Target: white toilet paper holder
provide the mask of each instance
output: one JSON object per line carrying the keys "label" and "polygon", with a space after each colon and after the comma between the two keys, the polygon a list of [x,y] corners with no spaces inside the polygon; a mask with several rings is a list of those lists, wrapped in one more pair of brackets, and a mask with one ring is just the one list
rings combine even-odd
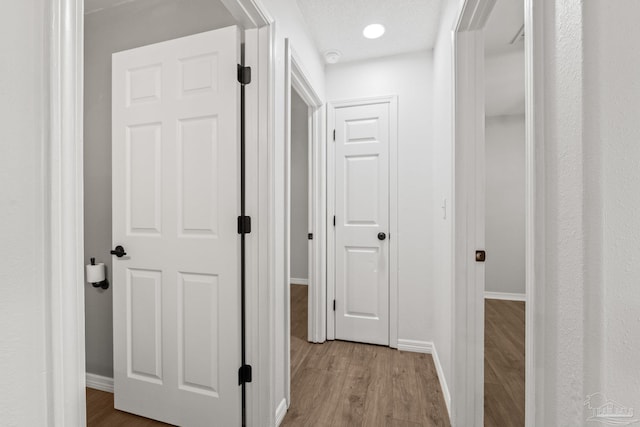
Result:
{"label": "white toilet paper holder", "polygon": [[[98,288],[99,287],[105,290],[109,288],[109,284],[106,278],[106,276],[104,281],[91,283],[94,288]],[[93,257],[89,260],[91,261],[91,265],[96,265],[95,262],[95,258]]]}

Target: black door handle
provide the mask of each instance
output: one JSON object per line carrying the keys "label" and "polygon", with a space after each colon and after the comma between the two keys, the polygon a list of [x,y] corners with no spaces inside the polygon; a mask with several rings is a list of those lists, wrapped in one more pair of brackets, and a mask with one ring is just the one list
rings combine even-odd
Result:
{"label": "black door handle", "polygon": [[127,254],[122,246],[119,245],[115,247],[115,249],[110,251],[111,254],[116,256],[119,257],[119,258],[124,256],[127,255]]}
{"label": "black door handle", "polygon": [[386,234],[382,232],[380,232],[380,234],[379,232],[377,236],[378,238],[378,239],[382,241],[386,239]]}

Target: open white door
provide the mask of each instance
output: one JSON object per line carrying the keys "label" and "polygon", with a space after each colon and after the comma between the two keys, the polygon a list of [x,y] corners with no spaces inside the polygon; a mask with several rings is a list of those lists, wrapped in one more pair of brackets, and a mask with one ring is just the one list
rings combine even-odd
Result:
{"label": "open white door", "polygon": [[240,249],[236,223],[239,212],[239,132],[240,86],[237,81],[237,65],[240,61],[240,40],[237,26],[221,29],[113,54],[113,244],[122,246],[127,255],[113,258],[114,371],[116,408],[176,425],[201,426],[238,426],[241,419],[241,388],[238,384],[238,371],[241,361],[240,328]]}
{"label": "open white door", "polygon": [[389,152],[390,130],[390,104],[386,102],[341,107],[335,109],[335,207],[336,217],[335,236],[336,296],[335,309],[336,313],[335,338],[353,341],[385,345],[389,345],[389,223]]}

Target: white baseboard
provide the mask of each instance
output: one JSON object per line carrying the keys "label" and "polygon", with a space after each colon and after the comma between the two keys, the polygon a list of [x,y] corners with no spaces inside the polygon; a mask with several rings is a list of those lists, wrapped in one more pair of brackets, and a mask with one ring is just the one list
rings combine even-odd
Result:
{"label": "white baseboard", "polygon": [[97,375],[96,374],[86,373],[86,387],[107,392],[112,393],[114,392],[114,382],[113,378]]}
{"label": "white baseboard", "polygon": [[279,427],[283,420],[287,412],[287,406],[286,399],[283,398],[276,410],[275,419],[275,423],[276,427]]}
{"label": "white baseboard", "polygon": [[443,395],[449,416],[451,418],[451,397],[447,382],[438,355],[437,351],[433,342],[412,340],[402,339],[398,339],[398,350],[405,351],[431,354],[433,359],[436,370]]}
{"label": "white baseboard", "polygon": [[431,345],[433,346],[433,351],[432,355],[441,387],[441,388],[445,402],[449,416],[449,419],[451,419],[451,397],[447,382],[439,358],[435,345]]}
{"label": "white baseboard", "polygon": [[493,292],[485,291],[484,295],[485,299],[509,300],[512,301],[521,301],[526,302],[526,294],[520,293],[513,293]]}
{"label": "white baseboard", "polygon": [[433,349],[433,343],[431,342],[412,340],[402,339],[398,339],[397,349],[401,351],[405,351],[422,353],[431,354]]}
{"label": "white baseboard", "polygon": [[290,280],[291,284],[302,285],[308,285],[309,282],[308,279],[298,278],[290,278]]}

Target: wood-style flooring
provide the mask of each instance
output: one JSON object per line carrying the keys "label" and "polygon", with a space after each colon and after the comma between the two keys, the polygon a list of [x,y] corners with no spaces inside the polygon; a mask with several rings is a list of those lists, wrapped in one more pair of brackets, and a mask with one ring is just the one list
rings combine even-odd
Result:
{"label": "wood-style flooring", "polygon": [[[444,401],[431,355],[402,352],[384,347],[337,341],[320,344],[307,343],[307,286],[293,285],[291,295],[291,335],[292,403],[281,426],[381,426],[389,427],[448,426],[449,422]],[[485,427],[520,427],[524,425],[524,326],[525,304],[520,302],[487,300],[485,306]],[[134,427],[168,426],[163,423],[115,410],[113,406],[113,394],[87,388],[87,426],[103,427],[111,426]]]}
{"label": "wood-style flooring", "polygon": [[292,326],[291,347],[291,405],[281,426],[344,426],[389,427],[450,426],[447,411],[434,364],[430,355],[417,353],[403,352],[386,347],[339,341],[333,341],[322,344],[307,343],[307,286],[291,285],[291,322]]}
{"label": "wood-style flooring", "polygon": [[170,426],[164,423],[131,414],[114,409],[114,395],[110,393],[88,388],[86,389],[87,411],[87,426],[92,427],[151,427]]}
{"label": "wood-style flooring", "polygon": [[485,401],[484,405],[485,413],[485,427],[521,427],[525,425],[524,418],[525,394],[525,302],[495,300],[487,299],[485,303],[485,360],[484,364],[485,374]]}

